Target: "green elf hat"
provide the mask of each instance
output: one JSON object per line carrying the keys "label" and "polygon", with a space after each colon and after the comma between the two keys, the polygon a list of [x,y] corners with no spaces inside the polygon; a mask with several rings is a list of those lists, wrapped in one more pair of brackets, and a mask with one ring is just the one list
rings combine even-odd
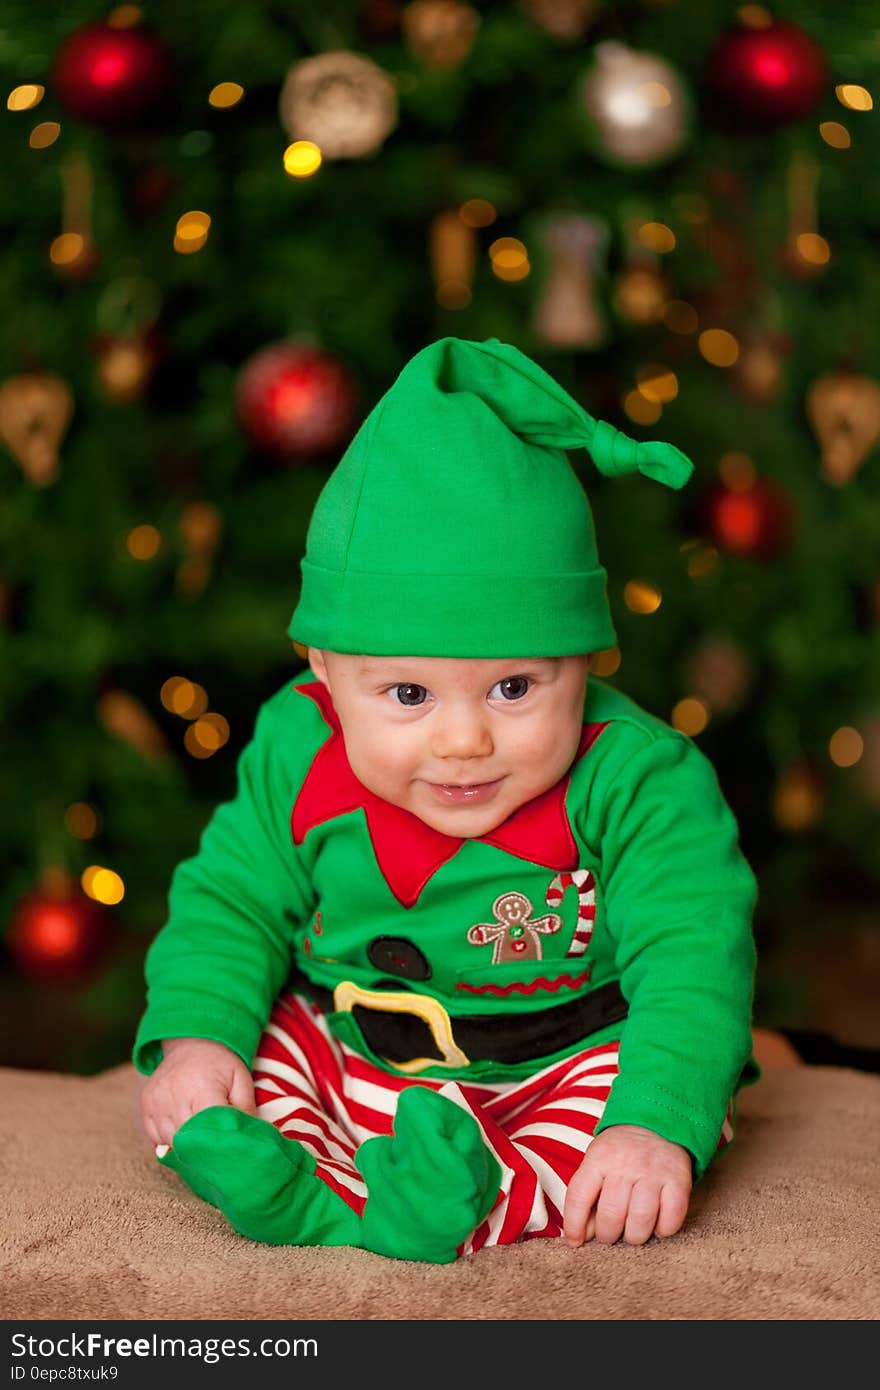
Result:
{"label": "green elf hat", "polygon": [[493,338],[480,342],[446,337],[417,352],[367,417],[319,496],[309,527],[300,598],[287,633],[300,644],[343,653],[464,657],[537,657],[585,653],[612,647],[616,642],[588,499],[563,450],[586,447],[599,471],[608,476],[638,472],[676,489],[686,484],[694,466],[675,446],[659,442],[637,442],[586,412],[556,381],[518,349]]}

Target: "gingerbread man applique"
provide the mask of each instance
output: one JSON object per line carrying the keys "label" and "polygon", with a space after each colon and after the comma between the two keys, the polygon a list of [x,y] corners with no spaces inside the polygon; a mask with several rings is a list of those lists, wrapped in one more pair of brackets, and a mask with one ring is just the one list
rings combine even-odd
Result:
{"label": "gingerbread man applique", "polygon": [[468,941],[475,946],[493,943],[493,964],[515,961],[542,960],[541,935],[556,933],[563,926],[559,914],[551,913],[532,919],[533,906],[528,897],[518,892],[508,892],[497,897],[491,908],[496,919],[492,924],[481,923],[471,926],[467,934]]}

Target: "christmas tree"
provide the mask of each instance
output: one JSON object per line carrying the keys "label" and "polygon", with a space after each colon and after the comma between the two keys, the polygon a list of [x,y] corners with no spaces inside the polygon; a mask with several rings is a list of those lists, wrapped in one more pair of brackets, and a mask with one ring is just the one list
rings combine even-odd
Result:
{"label": "christmas tree", "polygon": [[30,5],[8,0],[0,54],[8,101],[3,130],[3,330],[0,360],[0,695],[3,712],[1,1058],[9,1063],[91,1071],[126,1060],[143,999],[143,953],[162,923],[172,868],[192,851],[214,805],[234,792],[236,764],[262,700],[305,664],[286,636],[310,512],[319,490],[359,423],[413,353],[437,336],[500,337],[535,357],[589,410],[635,437],[669,439],[695,460],[695,478],[681,495],[639,479],[605,483],[584,454],[572,457],[592,500],[620,646],[599,656],[596,672],[696,740],[715,766],[759,882],[757,1020],[770,1024],[804,1022],[805,994],[775,964],[793,940],[808,951],[854,919],[867,920],[878,890],[877,813],[880,802],[880,382],[880,269],[871,244],[880,212],[872,90],[880,67],[876,11],[865,1],[734,6],[717,0],[537,0],[469,5],[458,0],[191,3]]}

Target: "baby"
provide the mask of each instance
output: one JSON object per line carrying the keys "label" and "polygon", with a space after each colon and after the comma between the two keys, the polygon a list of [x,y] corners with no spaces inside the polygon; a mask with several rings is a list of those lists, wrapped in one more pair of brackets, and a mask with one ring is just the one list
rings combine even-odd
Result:
{"label": "baby", "polygon": [[446,1263],[485,1246],[542,1236],[639,1244],[682,1228],[693,1184],[733,1136],[737,1091],[760,1075],[751,1052],[754,882],[712,767],[691,741],[589,674],[590,655],[616,643],[587,498],[563,450],[584,446],[605,475],[638,471],[676,488],[688,481],[691,463],[672,445],[635,442],[585,412],[551,377],[511,345],[444,338],[416,354],[366,420],[323,490],[313,514],[290,635],[308,651],[309,669],[266,701],[239,764],[236,799],[216,809],[195,856],[178,866],[170,890],[170,916],[147,954],[148,1003],[134,1046],[145,1128],[159,1158],[246,1237],[276,1244],[352,1245],[394,1257]]}

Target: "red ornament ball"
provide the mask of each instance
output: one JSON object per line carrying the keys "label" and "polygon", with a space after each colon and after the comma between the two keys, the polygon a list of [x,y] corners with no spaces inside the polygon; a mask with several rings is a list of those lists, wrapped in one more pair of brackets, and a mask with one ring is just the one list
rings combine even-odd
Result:
{"label": "red ornament ball", "polygon": [[258,351],[241,369],[236,390],[236,404],[242,428],[255,445],[281,458],[296,459],[326,452],[349,440],[353,426],[357,396],[354,380],[347,368],[328,352],[295,343],[279,343]]}
{"label": "red ornament ball", "polygon": [[744,28],[729,30],[721,36],[709,55],[706,76],[707,84],[724,106],[749,123],[765,126],[780,125],[803,118],[819,104],[827,87],[828,73],[824,52],[816,40],[796,25],[779,22],[760,29]]}
{"label": "red ornament ball", "polygon": [[765,479],[760,479],[747,489],[737,490],[721,487],[711,494],[706,505],[705,523],[713,541],[722,550],[729,553],[751,555],[765,559],[775,558],[787,549],[793,528],[794,516],[792,505],[787,493],[777,485]]}
{"label": "red ornament ball", "polygon": [[104,126],[123,125],[139,117],[157,102],[170,84],[173,68],[170,52],[162,40],[146,27],[118,28],[96,21],[76,29],[58,48],[53,65],[52,84],[60,101],[75,116]]}
{"label": "red ornament ball", "polygon": [[8,950],[22,971],[29,976],[39,979],[73,979],[83,974],[100,956],[106,943],[106,913],[95,901],[78,892],[55,896],[36,890],[20,899],[5,939]]}

